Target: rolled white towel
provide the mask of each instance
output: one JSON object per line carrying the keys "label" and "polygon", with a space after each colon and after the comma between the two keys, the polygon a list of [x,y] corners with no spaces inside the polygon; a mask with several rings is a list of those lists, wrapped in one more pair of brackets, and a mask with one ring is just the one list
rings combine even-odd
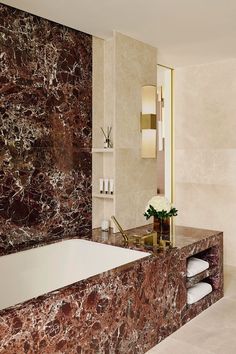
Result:
{"label": "rolled white towel", "polygon": [[199,273],[200,273],[209,268],[209,262],[203,260],[195,257],[191,257],[188,259],[187,266],[187,277],[191,277]]}
{"label": "rolled white towel", "polygon": [[198,283],[187,290],[187,304],[189,305],[194,303],[198,301],[204,297],[205,296],[212,292],[212,286],[208,283],[202,282],[200,282]]}

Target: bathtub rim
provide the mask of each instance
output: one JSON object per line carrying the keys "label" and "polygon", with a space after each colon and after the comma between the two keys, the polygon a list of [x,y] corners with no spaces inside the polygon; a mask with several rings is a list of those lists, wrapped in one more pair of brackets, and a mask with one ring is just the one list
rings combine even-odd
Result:
{"label": "bathtub rim", "polygon": [[141,264],[141,263],[150,259],[150,257],[156,257],[152,253],[145,250],[138,250],[127,247],[122,247],[119,245],[108,244],[88,239],[76,237],[72,237],[60,240],[57,240],[47,244],[44,243],[37,247],[31,247],[22,250],[18,252],[15,252],[0,256],[1,257],[10,256],[17,253],[26,252],[35,249],[49,246],[53,244],[65,241],[74,240],[81,240],[103,245],[107,246],[116,247],[123,249],[127,249],[131,251],[137,251],[145,253],[149,253],[150,254],[143,257],[129,262],[115,267],[97,274],[95,274],[86,278],[53,290],[32,298],[11,306],[4,308],[0,310],[0,317],[5,314],[13,312],[18,309],[24,308],[26,305],[42,302],[51,296],[55,295],[60,292],[66,292],[71,290],[71,293],[74,293],[73,289],[74,289],[80,285],[86,284],[86,282],[92,282],[98,278],[113,276],[117,275],[123,271],[126,270],[126,271],[130,269],[135,265]]}

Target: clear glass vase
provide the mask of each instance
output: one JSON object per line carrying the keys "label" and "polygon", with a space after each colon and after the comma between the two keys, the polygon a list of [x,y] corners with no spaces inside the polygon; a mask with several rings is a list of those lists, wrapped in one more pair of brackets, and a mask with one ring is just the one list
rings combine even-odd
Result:
{"label": "clear glass vase", "polygon": [[164,218],[160,218],[154,217],[153,230],[153,231],[157,232],[158,239],[163,240],[170,241],[170,226],[171,222],[170,217]]}

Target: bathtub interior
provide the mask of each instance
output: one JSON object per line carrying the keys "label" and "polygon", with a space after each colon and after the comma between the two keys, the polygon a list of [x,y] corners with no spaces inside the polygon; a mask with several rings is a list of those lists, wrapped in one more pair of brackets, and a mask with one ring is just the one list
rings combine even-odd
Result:
{"label": "bathtub interior", "polygon": [[145,257],[150,255],[149,253],[127,249],[80,239],[73,239],[60,242],[13,254],[0,257],[0,280],[1,284],[0,301],[0,310],[12,306],[74,283],[79,281],[104,272]]}

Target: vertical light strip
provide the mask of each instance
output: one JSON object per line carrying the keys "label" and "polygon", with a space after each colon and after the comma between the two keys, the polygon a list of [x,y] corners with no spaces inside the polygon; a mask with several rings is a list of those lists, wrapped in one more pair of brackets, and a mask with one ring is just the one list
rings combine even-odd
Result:
{"label": "vertical light strip", "polygon": [[156,115],[157,94],[156,90],[156,86],[151,85],[147,85],[142,87],[142,114],[152,114]]}
{"label": "vertical light strip", "polygon": [[141,154],[142,158],[156,158],[157,142],[157,132],[156,128],[157,122],[156,114],[157,106],[157,91],[156,86],[151,85],[147,85],[142,87],[142,101],[141,126],[142,137],[141,142]]}
{"label": "vertical light strip", "polygon": [[171,140],[171,181],[170,185],[171,183],[170,189],[171,187],[171,203],[174,203],[175,197],[175,186],[174,179],[175,175],[174,156],[175,151],[174,146],[175,143],[174,138],[174,69],[167,66],[161,64],[157,64],[158,66],[163,67],[167,69],[171,70]]}
{"label": "vertical light strip", "polygon": [[158,121],[158,151],[163,151],[163,143],[162,128],[162,121]]}
{"label": "vertical light strip", "polygon": [[171,203],[174,203],[175,196],[174,181],[175,172],[174,155],[175,151],[174,146],[174,106],[174,71],[175,70],[171,69]]}
{"label": "vertical light strip", "polygon": [[142,158],[156,158],[156,138],[157,132],[156,134],[156,129],[143,129],[142,132],[142,155],[141,153]]}

